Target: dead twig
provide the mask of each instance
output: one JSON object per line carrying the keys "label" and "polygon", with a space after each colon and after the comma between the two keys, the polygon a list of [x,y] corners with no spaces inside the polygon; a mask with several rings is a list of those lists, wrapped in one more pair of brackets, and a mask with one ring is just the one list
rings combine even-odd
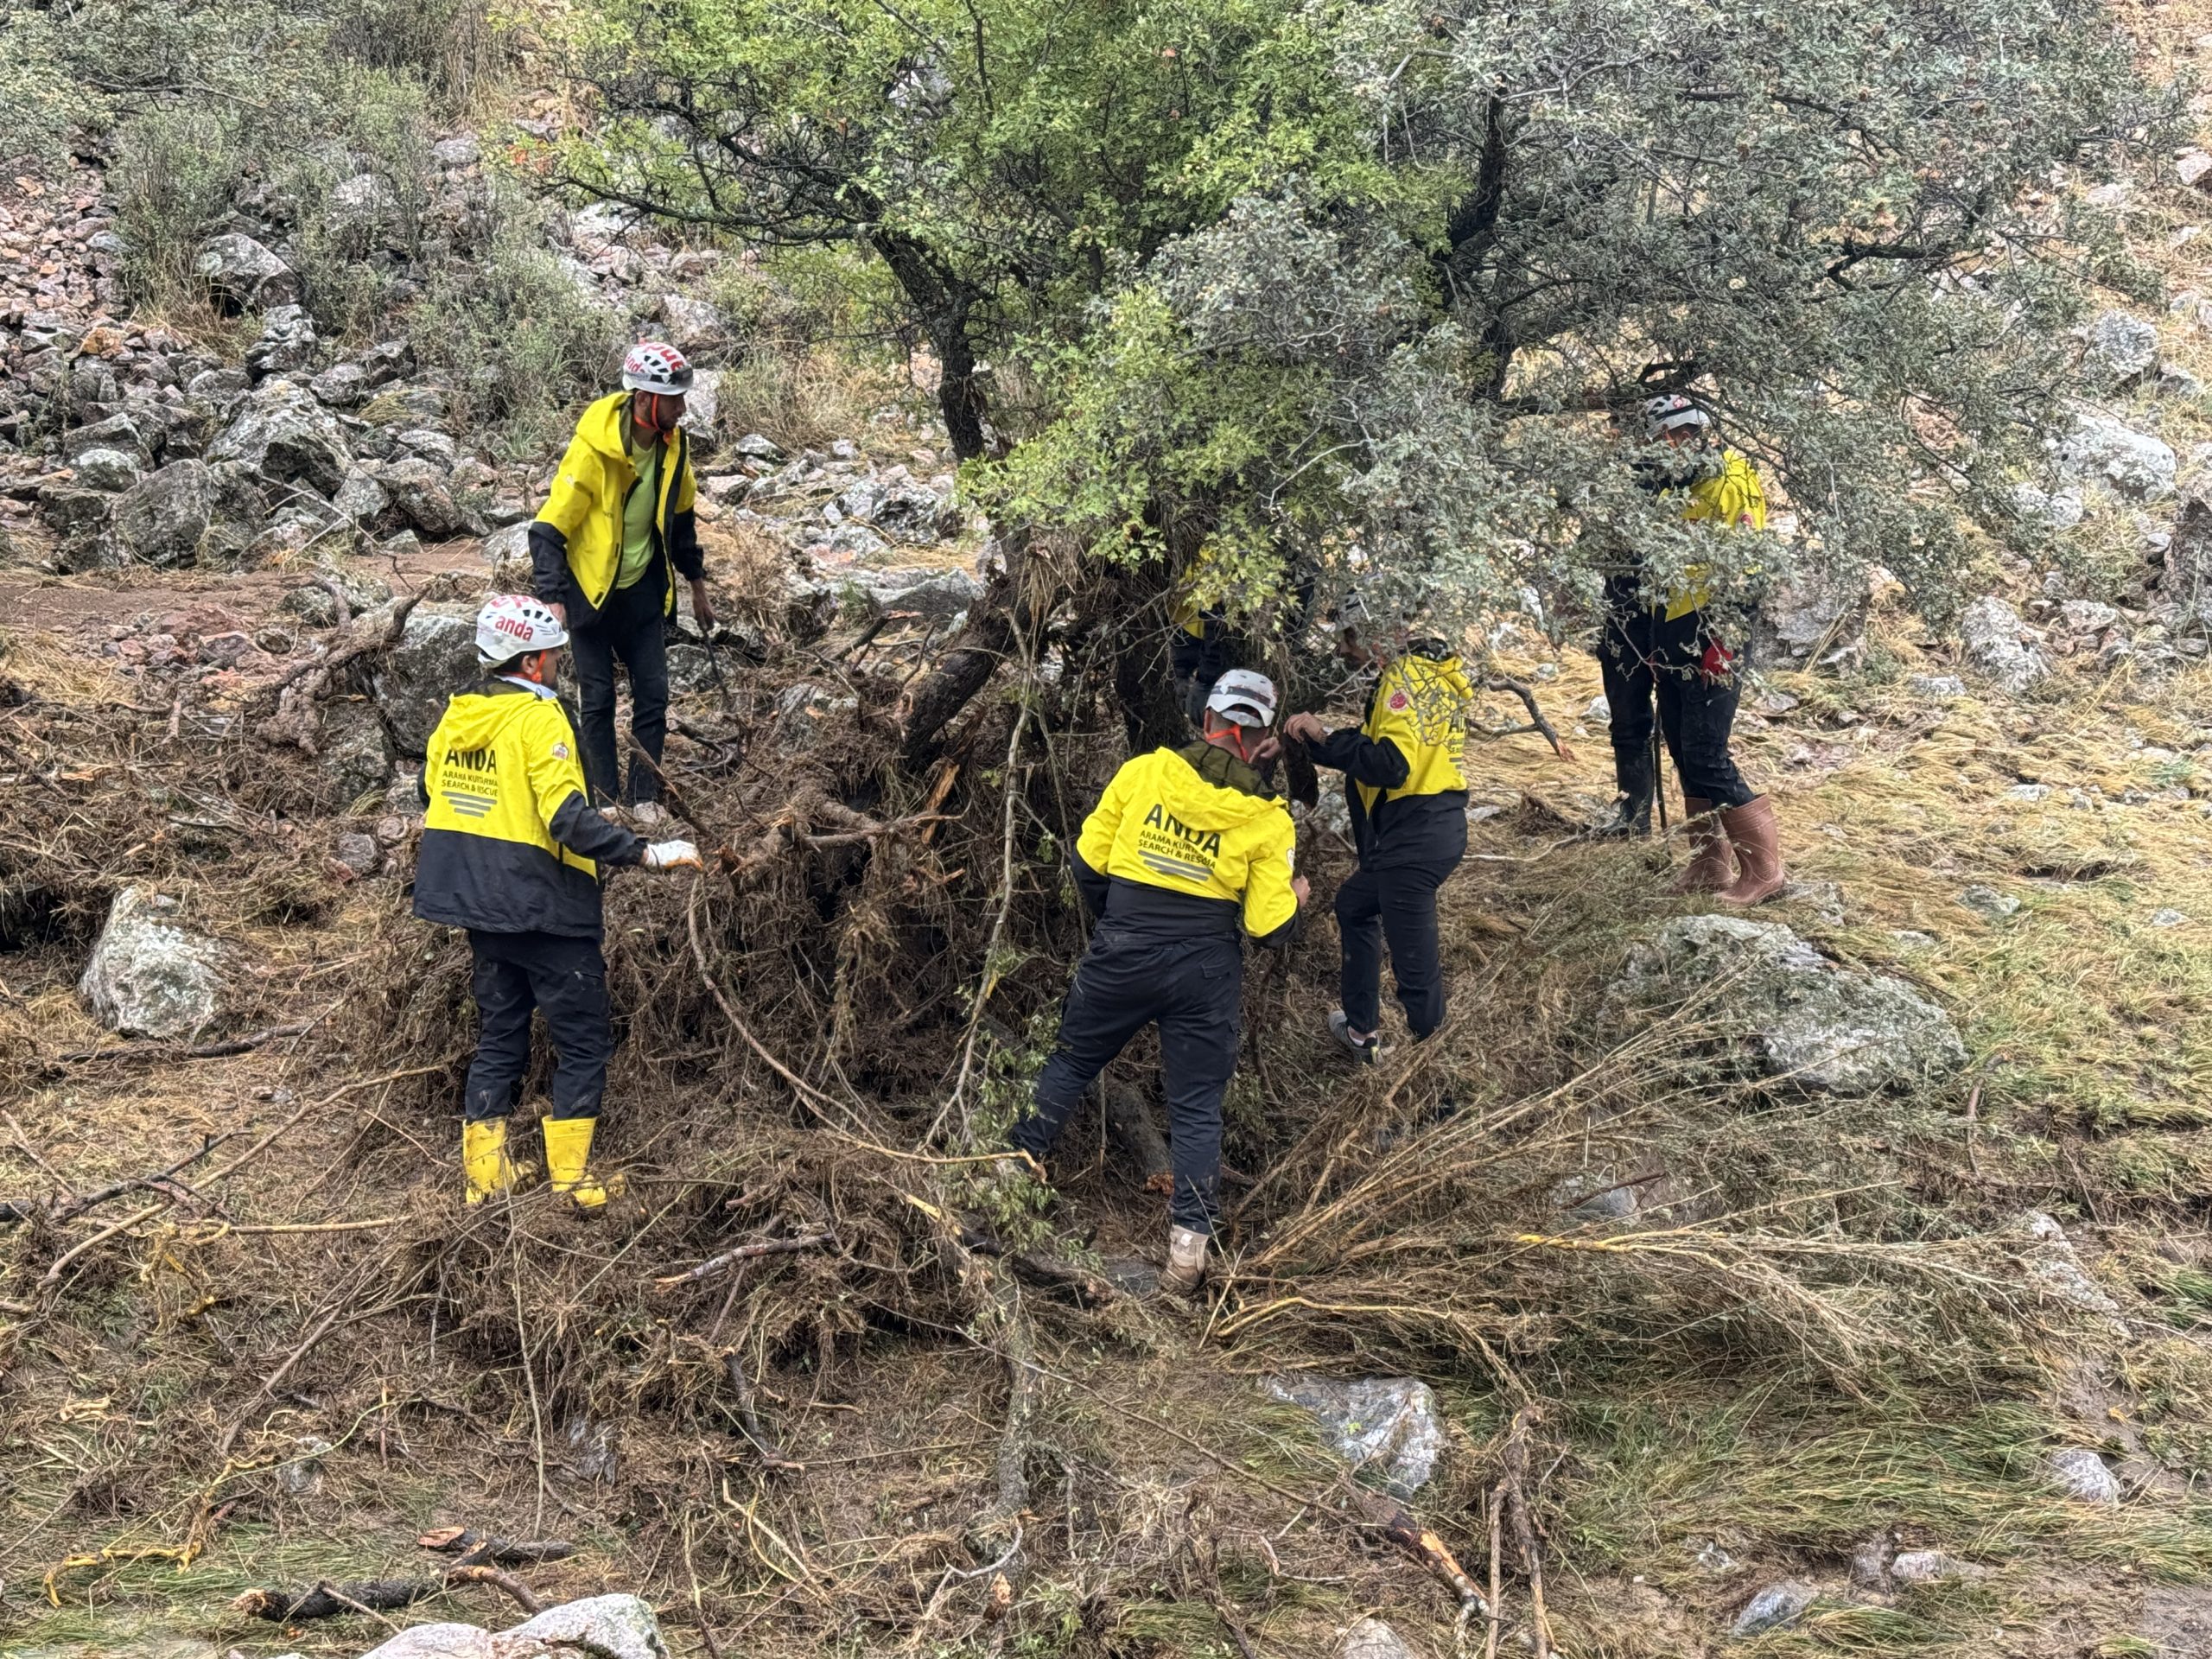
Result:
{"label": "dead twig", "polygon": [[1548,1659],[1553,1647],[1545,1605],[1541,1556],[1529,1505],[1529,1454],[1530,1431],[1542,1415],[1535,1405],[1523,1405],[1514,1416],[1501,1453],[1504,1478],[1503,1484],[1506,1510],[1529,1586],[1535,1659]]}
{"label": "dead twig", "polygon": [[321,1619],[361,1611],[379,1611],[403,1609],[437,1594],[441,1586],[435,1582],[417,1580],[354,1581],[334,1585],[324,1580],[305,1589],[258,1588],[246,1592],[230,1603],[233,1610],[269,1622],[285,1624]]}
{"label": "dead twig", "polygon": [[306,1034],[315,1022],[306,1021],[264,1028],[237,1039],[186,1047],[161,1043],[127,1044],[62,1052],[54,1058],[60,1062],[75,1064],[115,1059],[182,1061],[225,1058],[249,1052],[274,1040]]}
{"label": "dead twig", "polygon": [[160,1172],[114,1183],[88,1194],[75,1196],[52,1207],[39,1200],[0,1201],[0,1225],[14,1224],[29,1219],[34,1215],[44,1215],[56,1225],[72,1219],[99,1205],[139,1187],[156,1188],[160,1183],[169,1180],[209,1154],[235,1132],[227,1132],[208,1137],[201,1148]]}
{"label": "dead twig", "polygon": [[448,1587],[460,1583],[482,1583],[495,1586],[513,1599],[528,1615],[535,1615],[543,1610],[543,1602],[517,1578],[496,1567],[463,1562],[449,1570],[445,1576],[444,1584]]}
{"label": "dead twig", "polygon": [[1534,731],[1545,738],[1557,757],[1562,760],[1572,760],[1572,753],[1562,742],[1555,730],[1541,713],[1532,689],[1524,683],[1507,676],[1495,675],[1484,680],[1485,690],[1510,692],[1517,696],[1522,703],[1529,717],[1529,726],[1510,731],[1485,734],[1493,736],[1510,735],[1517,731]]}
{"label": "dead twig", "polygon": [[741,1246],[711,1257],[693,1268],[677,1274],[655,1278],[652,1282],[656,1289],[664,1289],[706,1279],[736,1263],[765,1256],[827,1247],[838,1248],[838,1241],[833,1233],[824,1232],[797,1237],[761,1242]]}
{"label": "dead twig", "polygon": [[1388,1540],[1423,1564],[1449,1587],[1460,1604],[1463,1613],[1488,1615],[1489,1602],[1436,1532],[1421,1525],[1406,1507],[1381,1494],[1363,1491],[1357,1494],[1356,1503],[1364,1520],[1378,1528]]}
{"label": "dead twig", "polygon": [[760,1455],[765,1466],[772,1471],[804,1473],[805,1465],[788,1458],[760,1424],[754,1406],[753,1391],[736,1350],[724,1350],[721,1357],[736,1400],[740,1421],[747,1437]]}
{"label": "dead twig", "polygon": [[418,1537],[419,1547],[438,1553],[461,1553],[457,1568],[481,1565],[510,1565],[539,1563],[564,1560],[576,1552],[576,1545],[563,1540],[518,1541],[459,1526],[435,1529]]}

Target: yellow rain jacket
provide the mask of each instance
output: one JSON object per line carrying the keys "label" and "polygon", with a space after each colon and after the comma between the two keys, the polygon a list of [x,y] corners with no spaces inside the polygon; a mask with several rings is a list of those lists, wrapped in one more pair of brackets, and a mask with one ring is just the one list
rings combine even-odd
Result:
{"label": "yellow rain jacket", "polygon": [[499,934],[536,931],[597,938],[603,926],[598,865],[638,863],[645,843],[589,807],[573,724],[559,702],[514,680],[491,679],[453,697],[427,746],[421,789],[428,806],[416,878],[414,914],[425,920]]}
{"label": "yellow rain jacket", "polygon": [[1198,742],[1179,749],[1163,748],[1132,758],[1121,767],[1084,825],[1075,850],[1077,881],[1093,913],[1128,926],[1166,933],[1236,932],[1240,917],[1243,932],[1265,944],[1286,938],[1299,908],[1291,884],[1294,873],[1295,830],[1284,801],[1268,791],[1256,773],[1223,748]]}
{"label": "yellow rain jacket", "polygon": [[[1764,529],[1766,523],[1766,504],[1760,481],[1747,458],[1733,449],[1723,449],[1720,473],[1688,486],[1689,505],[1681,515],[1686,523],[1708,522],[1732,529],[1742,527]],[[1691,579],[1684,587],[1669,591],[1665,613],[1668,620],[1675,620],[1704,605],[1711,594],[1701,579],[1702,567],[1694,567],[1685,574]]]}
{"label": "yellow rain jacket", "polygon": [[1344,772],[1356,844],[1363,864],[1375,868],[1465,852],[1466,783],[1459,764],[1465,747],[1466,715],[1474,693],[1459,659],[1440,644],[1423,641],[1390,660],[1377,677],[1362,727],[1338,731],[1312,747],[1316,760]]}
{"label": "yellow rain jacket", "polygon": [[[589,626],[613,589],[622,552],[624,507],[639,475],[624,442],[630,393],[616,392],[593,403],[580,419],[549,495],[531,530],[534,588],[541,600],[567,606],[569,626]],[[657,559],[664,557],[688,581],[704,575],[695,523],[696,483],[689,460],[688,435],[681,428],[667,440],[659,471],[660,493],[652,520]],[[674,584],[664,577],[664,611],[673,612]]]}

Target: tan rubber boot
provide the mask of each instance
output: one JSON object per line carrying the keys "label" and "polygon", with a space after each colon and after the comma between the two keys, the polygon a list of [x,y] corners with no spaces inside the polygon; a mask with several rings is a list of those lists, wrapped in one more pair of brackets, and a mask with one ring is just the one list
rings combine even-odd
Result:
{"label": "tan rubber boot", "polygon": [[1179,1226],[1171,1228],[1168,1264],[1160,1275],[1158,1283],[1160,1294],[1172,1296],[1189,1296],[1204,1279],[1209,1236]]}
{"label": "tan rubber boot", "polygon": [[1761,903],[1780,893],[1789,881],[1779,852],[1778,828],[1770,798],[1759,797],[1745,805],[1727,810],[1720,816],[1728,840],[1733,845],[1739,873],[1737,880],[1714,895],[1724,904],[1743,907]]}
{"label": "tan rubber boot", "polygon": [[1728,836],[1710,800],[1683,797],[1687,830],[1692,845],[1692,858],[1670,885],[1675,893],[1716,893],[1729,884],[1736,872]]}

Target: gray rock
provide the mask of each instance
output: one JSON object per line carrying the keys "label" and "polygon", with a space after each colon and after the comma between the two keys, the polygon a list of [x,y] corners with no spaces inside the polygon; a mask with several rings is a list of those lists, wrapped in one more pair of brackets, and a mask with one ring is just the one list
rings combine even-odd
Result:
{"label": "gray rock", "polygon": [[2086,328],[2084,369],[2092,380],[2106,391],[2119,390],[2139,381],[2158,365],[2159,339],[2155,325],[2120,310],[2108,309],[2100,314]]}
{"label": "gray rock", "polygon": [[117,897],[79,982],[79,992],[107,1027],[126,1034],[165,1039],[182,1036],[202,1029],[219,1015],[224,990],[222,946],[178,925],[178,901],[133,886]]}
{"label": "gray rock", "polygon": [[73,467],[76,483],[84,488],[110,493],[124,491],[140,481],[143,474],[140,462],[130,454],[118,449],[92,448],[77,456]]}
{"label": "gray rock", "polygon": [[480,157],[480,143],[476,134],[471,131],[463,131],[433,143],[430,152],[432,160],[441,168],[453,170],[474,165]]}
{"label": "gray rock", "polygon": [[1907,687],[1914,695],[1931,701],[1951,702],[1964,698],[1967,690],[1963,681],[1955,675],[1914,675],[1908,677]]}
{"label": "gray rock", "polygon": [[2074,426],[2058,445],[2057,456],[2061,470],[2074,479],[2100,481],[2120,495],[2140,500],[2159,499],[2173,492],[2177,460],[2171,448],[2155,436],[2138,431],[2101,410],[2084,409],[2077,412]]}
{"label": "gray rock", "polygon": [[2150,918],[2150,925],[2164,930],[2184,925],[2190,919],[2185,912],[2170,906],[2158,908]]}
{"label": "gray rock", "polygon": [[2107,1291],[2087,1273],[2063,1226],[2049,1214],[2030,1210],[2018,1217],[2017,1229],[2025,1242],[2020,1253],[2027,1277],[2037,1289],[2058,1300],[2084,1312],[2117,1317],[2120,1306]]}
{"label": "gray rock", "polygon": [[1890,1574],[1895,1582],[1915,1585],[1973,1580],[1986,1576],[1986,1569],[1936,1550],[1916,1550],[1898,1553],[1890,1563]]}
{"label": "gray rock", "polygon": [[371,388],[381,387],[413,373],[416,365],[410,340],[400,338],[377,343],[363,354],[361,363]]}
{"label": "gray rock", "polygon": [[1264,1388],[1275,1399],[1300,1406],[1313,1416],[1335,1452],[1362,1478],[1401,1499],[1408,1498],[1431,1478],[1446,1441],[1429,1385],[1414,1378],[1373,1378],[1347,1381],[1302,1375],[1267,1379]]}
{"label": "gray rock", "polygon": [[2101,1457],[2090,1449],[2075,1447],[2059,1450],[2050,1454],[2046,1465],[2056,1483],[2078,1501],[2101,1505],[2117,1504],[2121,1496],[2118,1481]]}
{"label": "gray rock", "polygon": [[528,593],[533,591],[530,546],[530,521],[524,521],[500,528],[486,539],[483,549],[485,559],[490,569],[493,592]]}
{"label": "gray rock", "polygon": [[379,232],[397,223],[401,204],[391,186],[376,174],[365,172],[342,181],[330,190],[327,201],[327,218],[334,229],[350,233],[358,240],[374,240]]}
{"label": "gray rock", "polygon": [[299,279],[290,267],[264,245],[243,233],[231,232],[212,237],[201,244],[195,258],[194,271],[207,286],[219,308],[231,313],[297,302],[301,297]]}
{"label": "gray rock", "polygon": [[273,308],[265,316],[262,335],[248,348],[244,359],[250,376],[257,382],[273,375],[289,374],[307,365],[315,357],[319,339],[311,316],[302,305],[288,304]]}
{"label": "gray rock", "polygon": [[231,422],[209,446],[205,458],[210,462],[237,461],[269,483],[302,485],[326,498],[339,490],[354,464],[339,423],[305,389],[284,380],[271,381],[252,393]]}
{"label": "gray rock", "polygon": [[2017,696],[2050,674],[2050,666],[2041,652],[2022,643],[2024,627],[2016,610],[1993,594],[1974,601],[1961,616],[1960,627],[1965,654],[1971,664],[2009,693]]}
{"label": "gray rock", "polygon": [[340,516],[357,524],[367,525],[380,520],[391,508],[391,496],[378,480],[357,466],[349,471],[330,499],[331,507]]}
{"label": "gray rock", "polygon": [[99,421],[72,429],[62,435],[62,455],[73,463],[85,454],[96,450],[119,451],[132,456],[142,470],[152,465],[152,449],[138,424],[129,414],[119,412]]}
{"label": "gray rock", "polygon": [[357,878],[372,875],[382,861],[382,852],[375,836],[356,831],[340,834],[333,844],[333,857],[336,863]]}
{"label": "gray rock", "polygon": [[842,573],[844,582],[860,593],[875,611],[913,612],[931,619],[947,617],[969,609],[982,594],[981,584],[964,569],[900,569],[876,570],[855,569]]}
{"label": "gray rock", "polygon": [[451,603],[420,604],[408,615],[399,639],[380,661],[372,678],[376,697],[402,753],[420,755],[449,697],[477,677],[479,667],[474,642],[474,607]]}
{"label": "gray rock", "polygon": [[2160,603],[2172,616],[2176,632],[2212,630],[2212,501],[2198,494],[2183,502],[2163,556],[2163,571],[2158,590]]}
{"label": "gray rock", "polygon": [[2212,155],[2199,148],[2189,147],[2178,152],[2175,163],[2175,174],[2179,182],[2186,188],[2201,188],[2212,185]]}
{"label": "gray rock", "polygon": [[391,499],[391,512],[429,538],[440,541],[481,531],[482,526],[457,503],[448,486],[447,472],[430,461],[414,456],[385,467],[378,480]]}
{"label": "gray rock", "polygon": [[1755,613],[1751,631],[1752,660],[1766,667],[1796,668],[1815,664],[1841,666],[1864,657],[1866,628],[1872,612],[1871,593],[1865,580],[1852,581],[1836,574],[1806,573],[1778,582]]}
{"label": "gray rock", "polygon": [[499,1659],[492,1634],[480,1627],[459,1623],[436,1623],[414,1626],[402,1630],[364,1656],[364,1659]]}
{"label": "gray rock", "polygon": [[2120,625],[2123,619],[2116,607],[2101,602],[2081,599],[2069,599],[2060,606],[2060,616],[2063,625],[2070,632],[2086,633],[2101,632]]}
{"label": "gray rock", "polygon": [[2005,791],[2007,798],[2031,804],[2038,803],[2048,798],[2051,791],[2050,785],[2039,783],[2024,783],[2011,786]]}
{"label": "gray rock", "polygon": [[1608,1001],[1621,1010],[1670,1003],[1724,978],[1731,988],[1722,1010],[1726,1049],[1739,1068],[1814,1091],[1856,1096],[1916,1087],[1956,1071],[1967,1062],[1965,1047],[1949,1016],[1915,988],[1895,978],[1834,966],[1788,927],[1715,913],[1674,918],[1632,944],[1621,976],[1608,988]]}
{"label": "gray rock", "polygon": [[1898,929],[1891,931],[1891,938],[1899,950],[1916,952],[1936,948],[1940,943],[1936,937],[1924,931],[1915,930]]}
{"label": "gray rock", "polygon": [[1992,919],[2004,919],[2015,914],[2021,909],[2021,900],[1984,884],[1972,884],[1961,892],[1959,903]]}
{"label": "gray rock", "polygon": [[778,697],[778,745],[796,753],[812,750],[818,743],[822,733],[830,723],[858,709],[857,699],[849,696],[842,696],[822,686],[802,681],[787,687]]}
{"label": "gray rock", "polygon": [[1792,1624],[1811,1605],[1818,1593],[1815,1586],[1802,1580],[1785,1580],[1761,1589],[1738,1615],[1731,1628],[1732,1637],[1745,1637]]}
{"label": "gray rock", "polygon": [[243,370],[219,368],[204,371],[194,376],[186,385],[187,397],[194,400],[226,404],[251,389],[251,381]]}
{"label": "gray rock", "polygon": [[[448,416],[447,399],[433,388],[416,386],[395,386],[379,392],[359,410],[359,418],[370,425],[408,429],[443,426]],[[374,352],[364,359],[364,368],[372,368],[371,385],[376,384],[372,365]]]}
{"label": "gray rock", "polygon": [[397,442],[411,454],[431,461],[449,473],[459,458],[458,448],[454,439],[447,434],[432,429],[416,428],[400,430],[396,434]]}
{"label": "gray rock", "polygon": [[336,595],[330,590],[334,586],[345,597],[346,617],[356,615],[392,599],[391,584],[372,572],[356,570],[333,560],[318,567],[316,582],[289,590],[279,602],[279,609],[296,617],[309,626],[320,628],[336,626],[342,620]]}
{"label": "gray rock", "polygon": [[762,434],[753,432],[743,435],[733,447],[732,453],[737,455],[771,462],[781,461],[784,452],[773,442]]}
{"label": "gray rock", "polygon": [[136,563],[156,566],[217,565],[238,557],[259,530],[266,510],[246,479],[199,460],[169,463],[114,498],[104,539],[110,557],[116,563]]}
{"label": "gray rock", "polygon": [[333,408],[351,409],[359,405],[368,394],[367,371],[357,363],[340,363],[314,377],[309,387],[318,400]]}
{"label": "gray rock", "polygon": [[74,572],[115,568],[123,562],[100,531],[111,519],[115,496],[105,491],[48,483],[40,486],[38,497],[41,513],[60,540],[55,552],[55,564],[62,570]]}
{"label": "gray rock", "polygon": [[1373,1618],[1363,1618],[1353,1624],[1344,1633],[1336,1659],[1421,1659],[1418,1654],[1388,1623]]}
{"label": "gray rock", "polygon": [[1601,694],[1593,697],[1585,709],[1583,718],[1592,723],[1610,725],[1611,714],[1609,699]]}
{"label": "gray rock", "polygon": [[535,1642],[555,1654],[568,1652],[588,1656],[592,1659],[669,1659],[669,1653],[651,1604],[634,1595],[613,1594],[588,1598],[551,1607],[502,1633],[497,1640],[505,1651],[524,1651],[522,1644]]}
{"label": "gray rock", "polygon": [[711,302],[693,296],[672,292],[659,296],[658,310],[668,339],[689,353],[696,354],[728,345],[733,331],[728,319]]}
{"label": "gray rock", "polygon": [[[388,785],[395,760],[392,740],[376,709],[365,698],[336,699],[325,706],[315,758],[318,800],[327,810],[342,812]],[[419,757],[421,744],[413,752]]]}
{"label": "gray rock", "polygon": [[2049,492],[2022,483],[2013,490],[2014,505],[2022,517],[2053,531],[2069,530],[2082,523],[2086,509],[2080,488],[2069,486]]}

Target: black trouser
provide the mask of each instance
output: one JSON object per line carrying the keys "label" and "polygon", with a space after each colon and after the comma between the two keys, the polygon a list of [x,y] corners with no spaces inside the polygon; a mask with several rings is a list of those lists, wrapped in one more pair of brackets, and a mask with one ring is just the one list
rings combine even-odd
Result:
{"label": "black trouser", "polygon": [[1341,945],[1340,996],[1347,1023],[1357,1031],[1370,1033],[1379,1030],[1382,963],[1387,944],[1398,1000],[1415,1039],[1426,1039],[1443,1023],[1446,999],[1437,923],[1437,893],[1463,856],[1464,843],[1459,850],[1376,868],[1363,865],[1339,887],[1333,906]]}
{"label": "black trouser", "polygon": [[669,696],[665,643],[666,570],[658,563],[630,588],[613,589],[594,620],[572,629],[571,644],[580,694],[580,739],[587,781],[595,803],[620,800],[626,804],[658,800],[660,785],[654,771],[632,757],[624,788],[615,731],[615,665],[618,658],[628,672],[632,702],[631,732],[657,765],[664,753]]}
{"label": "black trouser", "polygon": [[509,1116],[516,1104],[530,1060],[532,1009],[543,1010],[556,1052],[556,1065],[551,1090],[551,1116],[556,1118],[596,1117],[600,1110],[613,1041],[603,957],[598,939],[539,932],[495,933],[470,930],[474,962],[472,988],[480,1019],[478,1047],[468,1073],[463,1112],[471,1122]]}
{"label": "black trouser", "polygon": [[1610,734],[1622,789],[1648,774],[1656,701],[1657,721],[1686,798],[1708,801],[1719,809],[1742,806],[1756,798],[1730,758],[1729,743],[1747,661],[1747,641],[1732,639],[1725,642],[1737,653],[1732,671],[1716,679],[1702,672],[1702,659],[1713,633],[1708,620],[1698,610],[1670,621],[1649,609],[1608,607],[1599,655],[1611,719]]}
{"label": "black trouser", "polygon": [[1065,1002],[1055,1049],[1035,1084],[1034,1110],[1014,1126],[1013,1143],[1041,1160],[1095,1079],[1145,1024],[1158,1022],[1168,1111],[1173,1171],[1172,1217],[1176,1225],[1211,1235],[1218,1199],[1223,1098],[1236,1058],[1243,964],[1241,944],[1229,937],[1161,938],[1107,923],[1097,928]]}

